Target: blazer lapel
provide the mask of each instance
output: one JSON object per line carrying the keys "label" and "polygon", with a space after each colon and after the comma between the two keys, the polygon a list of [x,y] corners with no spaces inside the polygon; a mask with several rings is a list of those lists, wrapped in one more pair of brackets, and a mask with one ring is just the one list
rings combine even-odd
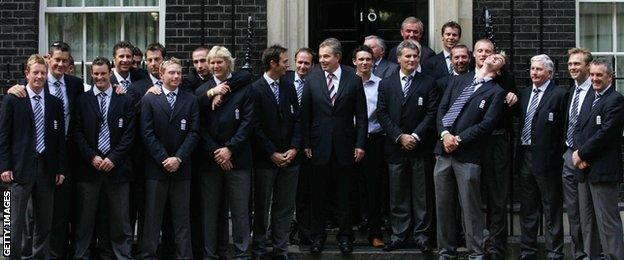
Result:
{"label": "blazer lapel", "polygon": [[345,70],[341,68],[342,70],[341,78],[340,78],[339,82],[338,91],[336,95],[335,103],[338,103],[342,93],[343,93],[347,85],[347,75],[348,75]]}
{"label": "blazer lapel", "polygon": [[[161,93],[163,94],[157,96],[157,102],[160,107],[170,119],[172,114],[171,108],[164,93]],[[176,103],[180,100],[178,99],[177,98]]]}
{"label": "blazer lapel", "polygon": [[[416,71],[415,75],[410,83],[410,87],[406,96],[403,100],[403,103],[401,104],[405,105],[409,99],[410,99],[412,94],[414,93],[416,88],[420,86],[421,78],[421,74],[417,72]],[[401,91],[402,93],[402,88]]]}
{"label": "blazer lapel", "polygon": [[102,117],[100,109],[99,103],[96,96],[94,94],[93,90],[90,90],[90,91],[83,94],[87,95],[87,99],[89,104],[90,109],[91,108],[98,119],[98,124]]}
{"label": "blazer lapel", "polygon": [[544,105],[544,104],[548,102],[549,99],[552,95],[553,90],[557,87],[552,80],[542,95],[542,97],[539,102],[538,107],[537,107],[534,115],[536,115]]}
{"label": "blazer lapel", "polygon": [[[117,106],[119,102],[119,97],[114,91],[113,94],[112,93],[111,98],[109,106],[107,113],[107,120],[109,120],[109,125],[111,125],[111,123],[110,119],[114,117],[110,116],[115,114],[114,113],[116,110]],[[114,121],[113,123],[115,123]]]}
{"label": "blazer lapel", "polygon": [[[262,84],[262,88],[264,92],[264,95],[268,97],[271,103],[277,108],[278,108],[277,100],[276,99],[271,86],[270,86],[266,80],[266,79],[263,78]],[[280,97],[282,94],[283,90],[281,90],[278,84],[278,88],[280,92]]]}
{"label": "blazer lapel", "polygon": [[524,123],[526,115],[526,112],[528,105],[530,97],[530,89],[531,88],[527,87],[521,90],[523,95],[520,96],[520,108],[519,106],[520,114],[520,119],[522,124]]}
{"label": "blazer lapel", "polygon": [[591,86],[590,88],[586,94],[586,95],[583,102],[579,116],[579,121],[581,126],[584,126],[588,121],[590,117],[591,119],[591,114],[593,113],[592,104],[595,98],[595,92]]}

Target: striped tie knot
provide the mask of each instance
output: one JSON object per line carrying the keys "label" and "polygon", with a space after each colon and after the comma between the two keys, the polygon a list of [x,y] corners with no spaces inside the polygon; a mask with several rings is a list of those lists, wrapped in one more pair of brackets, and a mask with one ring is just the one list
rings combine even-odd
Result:
{"label": "striped tie knot", "polygon": [[408,76],[403,76],[402,80],[404,81],[403,90],[404,97],[407,97],[407,95],[409,91],[413,77],[412,75],[406,75]]}
{"label": "striped tie knot", "polygon": [[176,98],[176,93],[174,92],[169,92],[167,95],[167,100],[170,105],[171,109],[173,109]]}
{"label": "striped tie knot", "polygon": [[36,102],[39,102],[41,100],[41,96],[40,95],[36,95],[32,98],[35,99]]}
{"label": "striped tie knot", "polygon": [[271,85],[271,89],[275,98],[277,103],[279,104],[279,83],[276,81],[275,81],[270,84]]}
{"label": "striped tie knot", "polygon": [[161,80],[158,80],[156,83],[156,84],[158,87],[162,87],[163,83]]}
{"label": "striped tie knot", "polygon": [[125,91],[126,89],[127,91],[127,89],[129,86],[130,82],[127,80],[122,80],[121,83]]}
{"label": "striped tie knot", "polygon": [[334,74],[330,73],[327,76],[327,87],[328,85],[329,94],[332,105],[334,104],[336,98],[336,94],[337,92],[335,87],[333,83]]}

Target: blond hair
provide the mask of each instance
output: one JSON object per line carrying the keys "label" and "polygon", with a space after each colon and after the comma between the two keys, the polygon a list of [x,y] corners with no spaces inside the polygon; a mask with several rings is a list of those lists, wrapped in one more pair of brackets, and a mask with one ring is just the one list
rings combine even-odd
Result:
{"label": "blond hair", "polygon": [[164,72],[168,67],[175,65],[179,66],[181,69],[181,64],[180,60],[174,57],[172,57],[164,61],[160,64],[160,69],[159,67],[160,72]]}
{"label": "blond hair", "polygon": [[26,71],[29,71],[32,65],[39,64],[46,66],[46,70],[47,68],[47,66],[46,61],[44,57],[38,54],[32,54],[28,59],[26,62]]}
{"label": "blond hair", "polygon": [[228,72],[229,72],[233,71],[233,67],[235,60],[232,56],[230,51],[226,48],[222,46],[217,45],[212,47],[210,51],[208,53],[206,59],[209,61],[215,58],[220,58],[224,60],[228,66]]}

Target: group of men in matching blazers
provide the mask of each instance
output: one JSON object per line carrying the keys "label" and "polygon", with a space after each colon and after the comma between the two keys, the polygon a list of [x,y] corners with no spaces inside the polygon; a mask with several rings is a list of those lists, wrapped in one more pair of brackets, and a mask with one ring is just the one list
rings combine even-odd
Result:
{"label": "group of men in matching blazers", "polygon": [[[180,259],[225,257],[228,249],[228,212],[231,216],[234,258],[265,258],[270,240],[273,259],[288,259],[290,225],[296,211],[296,230],[309,241],[311,254],[322,254],[326,242],[327,200],[335,200],[338,249],[345,254],[353,252],[353,191],[357,172],[363,175],[366,196],[363,201],[371,245],[391,252],[414,243],[416,248],[428,253],[437,244],[439,259],[455,259],[462,236],[471,259],[506,258],[506,204],[510,173],[513,134],[517,135],[517,155],[520,195],[521,260],[538,258],[537,235],[543,212],[546,258],[563,259],[563,211],[567,210],[574,258],[624,259],[624,243],[617,195],[622,176],[621,139],[624,126],[624,97],[614,89],[612,64],[580,48],[570,49],[568,67],[575,84],[568,90],[555,84],[553,60],[542,54],[531,58],[530,85],[518,90],[505,66],[505,56],[495,53],[493,43],[485,39],[476,42],[473,51],[460,43],[461,25],[450,21],[441,28],[443,51],[438,54],[419,42],[424,32],[421,20],[408,16],[400,27],[403,41],[385,56],[385,41],[371,34],[352,54],[353,67],[341,65],[342,45],[335,37],[324,40],[318,48],[319,66],[312,67],[313,51],[304,47],[295,53],[295,72],[288,72],[288,49],[275,44],[262,51],[264,74],[251,84],[249,72],[233,71],[234,61],[226,47],[197,47],[191,55],[195,70],[183,77],[178,59],[167,59],[164,46],[150,43],[145,52],[147,75],[132,68],[133,46],[125,41],[114,45],[113,64],[101,56],[92,61],[92,88],[83,92],[82,80],[66,74],[70,47],[61,41],[53,44],[46,58],[33,54],[26,63],[26,82],[9,90],[0,113],[0,172],[11,191],[11,260],[23,257],[88,259],[96,255],[120,259],[156,259],[159,247],[161,256]],[[390,237],[383,242],[382,215],[389,217]],[[481,207],[483,187],[486,191],[488,225]],[[517,118],[520,127],[514,132],[511,118]],[[135,232],[140,246],[132,248]]]}

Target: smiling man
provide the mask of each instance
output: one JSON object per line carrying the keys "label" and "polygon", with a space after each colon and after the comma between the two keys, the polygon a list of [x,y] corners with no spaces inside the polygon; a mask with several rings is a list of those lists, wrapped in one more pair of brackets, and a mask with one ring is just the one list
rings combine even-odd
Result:
{"label": "smiling man", "polygon": [[454,73],[453,64],[451,58],[451,52],[452,48],[458,44],[461,37],[462,29],[459,23],[453,21],[445,23],[442,27],[441,32],[443,49],[441,52],[427,60],[428,61],[424,64],[424,68],[427,73],[437,79]]}
{"label": "smiling man", "polygon": [[113,50],[113,62],[114,64],[113,73],[111,76],[111,82],[114,87],[117,85],[121,87],[119,90],[115,89],[115,91],[125,93],[130,86],[132,82],[140,80],[145,76],[133,68],[133,52],[134,46],[129,42],[125,41],[121,41],[114,45]]}
{"label": "smiling man", "polygon": [[[426,64],[427,60],[435,55],[434,51],[423,43],[422,40],[424,33],[424,26],[423,22],[419,19],[415,17],[406,17],[401,24],[400,33],[403,40],[407,40],[409,39],[414,40],[421,44],[420,60],[420,64]],[[398,63],[397,56],[397,46],[393,47],[388,54],[388,60],[393,62]]]}

